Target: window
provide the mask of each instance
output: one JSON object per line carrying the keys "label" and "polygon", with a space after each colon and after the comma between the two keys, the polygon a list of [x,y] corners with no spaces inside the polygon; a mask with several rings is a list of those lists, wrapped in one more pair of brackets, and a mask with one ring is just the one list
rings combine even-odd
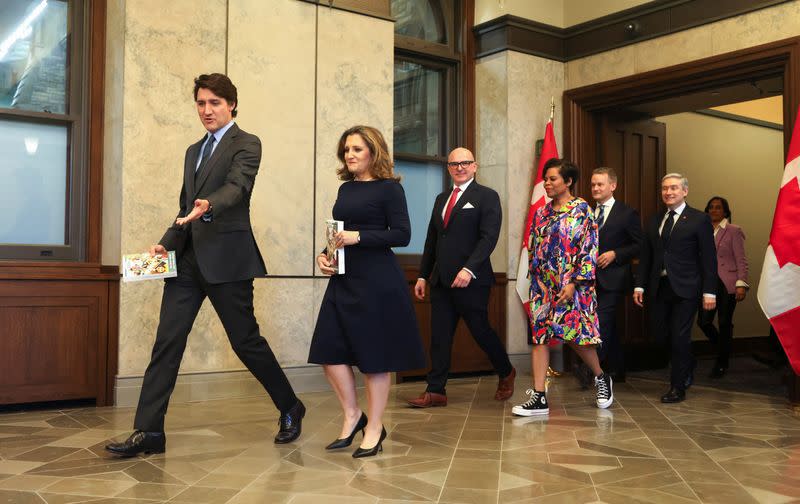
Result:
{"label": "window", "polygon": [[446,154],[459,143],[463,135],[458,120],[457,102],[461,95],[462,53],[459,41],[462,34],[456,32],[457,20],[463,17],[461,3],[450,0],[391,0],[392,14],[395,20],[394,107],[394,139],[393,150],[396,172],[401,175],[407,198],[412,229],[412,237],[409,246],[395,249],[399,254],[421,254],[435,197],[449,184],[449,178],[446,168]]}
{"label": "window", "polygon": [[86,45],[80,35],[84,22],[83,2],[66,0],[4,0],[0,4],[0,151],[4,160],[0,165],[0,238],[0,259],[32,259],[81,260],[85,252],[83,243],[85,215],[84,121],[85,89],[81,80]]}

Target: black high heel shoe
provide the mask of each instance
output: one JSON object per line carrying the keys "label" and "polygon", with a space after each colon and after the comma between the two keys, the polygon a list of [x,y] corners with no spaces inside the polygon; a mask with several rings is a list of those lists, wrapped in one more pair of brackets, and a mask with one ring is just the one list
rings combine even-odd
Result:
{"label": "black high heel shoe", "polygon": [[331,450],[338,449],[350,446],[354,438],[358,431],[361,431],[363,435],[363,431],[368,422],[367,416],[362,412],[362,414],[349,436],[345,438],[339,438],[335,440],[325,447],[326,450]]}
{"label": "black high heel shoe", "polygon": [[380,451],[382,451],[382,443],[387,436],[387,430],[383,426],[379,440],[376,445],[371,448],[362,448],[360,447],[355,450],[352,456],[354,458],[358,458],[374,456]]}

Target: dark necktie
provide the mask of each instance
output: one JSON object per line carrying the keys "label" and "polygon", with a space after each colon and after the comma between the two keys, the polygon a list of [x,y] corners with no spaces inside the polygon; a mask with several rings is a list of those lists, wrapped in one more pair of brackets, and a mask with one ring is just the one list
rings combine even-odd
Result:
{"label": "dark necktie", "polygon": [[443,220],[444,227],[447,227],[452,211],[457,199],[460,189],[459,187],[455,187],[448,202]]}
{"label": "dark necktie", "polygon": [[599,229],[603,226],[604,222],[604,217],[605,219],[604,212],[605,206],[602,204],[600,204],[599,213],[597,218],[596,221],[598,229]]}
{"label": "dark necktie", "polygon": [[206,143],[203,149],[201,156],[200,162],[196,169],[196,175],[198,174],[205,163],[210,156],[213,150],[213,146],[216,140],[215,136],[211,135],[209,140]]}
{"label": "dark necktie", "polygon": [[675,217],[676,213],[674,210],[670,210],[666,222],[665,222],[661,232],[661,237],[663,248],[665,249],[667,248],[672,229],[674,225]]}

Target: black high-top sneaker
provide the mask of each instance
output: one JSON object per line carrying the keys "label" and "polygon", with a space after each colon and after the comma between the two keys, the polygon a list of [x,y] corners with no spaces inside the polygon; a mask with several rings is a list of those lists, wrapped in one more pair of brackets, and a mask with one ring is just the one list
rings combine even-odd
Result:
{"label": "black high-top sneaker", "polygon": [[528,416],[545,415],[549,414],[549,408],[545,392],[536,391],[533,389],[527,389],[526,393],[530,396],[529,400],[522,404],[513,407],[511,412],[515,415],[522,416]]}
{"label": "black high-top sneaker", "polygon": [[609,407],[613,402],[613,385],[611,377],[606,373],[603,374],[594,378],[594,382],[596,389],[596,403],[598,408],[605,409]]}

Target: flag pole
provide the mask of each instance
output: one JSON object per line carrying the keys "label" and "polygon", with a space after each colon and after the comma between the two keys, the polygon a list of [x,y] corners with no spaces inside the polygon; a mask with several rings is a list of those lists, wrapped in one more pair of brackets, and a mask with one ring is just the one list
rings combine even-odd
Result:
{"label": "flag pole", "polygon": [[551,96],[551,104],[550,117],[550,121],[552,122],[554,118],[555,104],[554,97]]}

